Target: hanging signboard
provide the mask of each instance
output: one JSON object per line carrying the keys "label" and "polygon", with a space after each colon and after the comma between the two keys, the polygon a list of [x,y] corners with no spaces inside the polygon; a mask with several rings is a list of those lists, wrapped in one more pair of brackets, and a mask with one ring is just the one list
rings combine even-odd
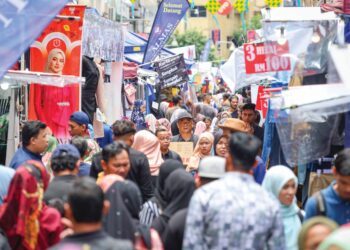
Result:
{"label": "hanging signboard", "polygon": [[245,68],[247,74],[252,74],[268,72],[285,71],[291,69],[291,65],[290,58],[282,55],[289,54],[289,48],[287,40],[283,45],[279,44],[276,42],[270,42],[251,44],[244,44],[244,50]]}
{"label": "hanging signboard", "polygon": [[[76,6],[68,5],[59,13],[62,18],[54,19],[33,44],[30,49],[30,71],[46,72],[61,75],[68,75],[81,76],[81,49],[82,29],[85,6]],[[30,88],[29,103],[29,113],[28,115],[30,120],[40,120],[48,125],[52,131],[54,136],[61,142],[67,142],[70,136],[68,132],[68,122],[70,115],[74,112],[79,110],[80,104],[80,91],[79,84],[73,84],[62,87],[49,86],[45,86],[38,84],[31,84]]]}
{"label": "hanging signboard", "polygon": [[181,54],[163,60],[155,63],[154,65],[157,72],[159,76],[160,82],[162,88],[177,86],[183,85],[185,83],[189,80],[186,68],[185,69],[185,64],[184,59],[182,54]]}

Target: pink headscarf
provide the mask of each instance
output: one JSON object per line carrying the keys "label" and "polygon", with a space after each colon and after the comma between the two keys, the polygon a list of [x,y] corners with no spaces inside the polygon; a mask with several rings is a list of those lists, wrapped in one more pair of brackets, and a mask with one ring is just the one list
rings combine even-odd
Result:
{"label": "pink headscarf", "polygon": [[212,147],[214,143],[214,137],[212,133],[208,132],[205,132],[201,134],[200,135],[192,157],[190,157],[189,162],[187,166],[186,171],[189,171],[198,169],[199,163],[201,159],[205,157],[210,155],[210,152],[208,155],[204,155],[201,153],[199,145],[202,139],[208,139],[211,144]]}
{"label": "pink headscarf", "polygon": [[163,162],[163,161],[160,149],[160,143],[158,139],[154,134],[149,131],[145,130],[140,130],[142,131],[138,131],[135,135],[134,140],[132,147],[133,148],[140,151],[145,154],[148,159],[150,167],[150,171],[152,176],[156,176],[159,174],[159,170],[160,166]]}
{"label": "pink headscarf", "polygon": [[198,121],[200,122],[197,122],[194,134],[198,136],[199,136],[204,132],[205,132],[207,128],[205,123],[202,121]]}

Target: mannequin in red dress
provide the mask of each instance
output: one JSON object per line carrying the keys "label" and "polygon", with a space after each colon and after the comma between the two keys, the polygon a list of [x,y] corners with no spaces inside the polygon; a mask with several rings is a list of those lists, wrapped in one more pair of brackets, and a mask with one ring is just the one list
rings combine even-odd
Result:
{"label": "mannequin in red dress", "polygon": [[[75,89],[70,85],[64,87],[60,87],[36,85],[35,90],[35,109],[38,119],[46,123],[51,129],[56,138],[63,140],[69,139],[68,126],[67,126],[70,114],[78,109],[78,100],[74,100]],[[66,60],[65,54],[60,48],[55,48],[49,52],[47,61],[45,67],[45,72],[57,74],[62,74]]]}

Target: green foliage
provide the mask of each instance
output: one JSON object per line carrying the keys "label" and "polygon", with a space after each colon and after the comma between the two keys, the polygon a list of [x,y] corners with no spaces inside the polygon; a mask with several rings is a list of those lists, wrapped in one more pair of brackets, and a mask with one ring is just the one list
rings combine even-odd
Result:
{"label": "green foliage", "polygon": [[[250,20],[247,26],[247,30],[254,30],[259,29],[262,27],[261,20],[262,19],[261,15],[254,15]],[[238,46],[242,46],[245,42],[247,39],[246,32],[245,34],[241,26],[240,29],[240,30],[234,32],[233,35],[233,39],[237,40]]]}
{"label": "green foliage", "polygon": [[[182,47],[191,45],[195,45],[196,49],[196,57],[198,61],[207,41],[207,39],[200,31],[196,30],[189,30],[185,32],[187,33],[180,34],[176,32],[171,36],[167,43],[169,45],[173,44],[172,43],[174,38],[175,38],[178,44],[178,47]],[[211,48],[209,55],[209,61],[219,60],[216,56],[216,52],[214,48]]]}

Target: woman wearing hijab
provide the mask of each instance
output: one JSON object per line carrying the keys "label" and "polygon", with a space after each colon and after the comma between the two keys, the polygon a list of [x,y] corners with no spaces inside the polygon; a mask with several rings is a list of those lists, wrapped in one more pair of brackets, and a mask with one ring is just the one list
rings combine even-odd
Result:
{"label": "woman wearing hijab", "polygon": [[262,187],[269,192],[279,201],[280,205],[280,209],[282,216],[284,228],[284,233],[286,241],[287,250],[298,250],[297,242],[298,234],[301,227],[301,212],[297,205],[295,196],[297,189],[297,178],[293,172],[287,167],[280,165],[279,166],[275,166],[269,169],[266,174],[262,184]]}
{"label": "woman wearing hijab", "polygon": [[[104,192],[111,188],[114,189],[114,194],[116,199],[120,196],[123,205],[119,203],[119,209],[113,209],[118,214],[117,219],[116,226],[120,228],[114,228],[115,233],[119,231],[119,236],[123,235],[128,238],[133,237],[132,241],[135,242],[135,248],[139,250],[146,249],[152,249],[163,250],[163,246],[159,236],[155,230],[151,230],[147,227],[141,227],[139,221],[139,215],[141,208],[142,202],[142,198],[141,193],[137,185],[130,181],[125,180],[121,177],[117,175],[108,175],[103,178],[101,183],[99,184],[104,191]],[[115,208],[117,204],[113,204],[113,207]],[[123,206],[125,206],[127,213],[124,209]],[[131,230],[136,230],[132,233]],[[127,218],[121,218],[125,216]],[[124,233],[121,231],[125,231]]]}
{"label": "woman wearing hijab", "polygon": [[159,173],[159,170],[160,166],[163,162],[163,161],[160,148],[160,143],[158,139],[152,132],[146,130],[142,130],[138,132],[137,132],[134,137],[134,141],[132,147],[133,148],[145,154],[149,162],[150,170],[152,178],[153,184],[154,185],[156,184],[156,180]]}
{"label": "woman wearing hijab", "polygon": [[141,109],[142,105],[143,105],[143,101],[141,100],[135,100],[133,110],[131,116],[131,121],[135,123],[136,125],[136,129],[139,130],[146,129],[146,124],[144,115]]}
{"label": "woman wearing hijab", "polygon": [[200,121],[196,123],[196,125],[194,133],[196,136],[200,136],[201,134],[207,130],[207,125],[204,123],[206,122]]}
{"label": "woman wearing hijab", "polygon": [[142,210],[140,214],[140,223],[146,225],[150,226],[155,218],[159,216],[164,209],[166,205],[164,189],[165,189],[165,184],[168,177],[172,172],[178,169],[183,169],[184,167],[181,162],[175,160],[169,159],[171,160],[167,160],[161,165],[157,182],[155,190],[155,196],[148,201],[143,205]]}
{"label": "woman wearing hijab", "polygon": [[18,168],[11,182],[8,193],[3,205],[0,208],[0,226],[4,231],[8,239],[10,245],[12,249],[21,250],[37,250],[46,249],[59,242],[60,238],[59,236],[62,230],[61,223],[61,217],[58,211],[45,205],[43,201],[43,194],[47,187],[50,178],[44,167],[39,163],[35,161],[28,161]]}
{"label": "woman wearing hijab", "polygon": [[326,238],[334,231],[338,228],[337,223],[323,216],[317,216],[307,220],[302,226],[298,238],[298,242],[299,250],[312,250],[317,248],[324,240]]}
{"label": "woman wearing hijab", "polygon": [[117,239],[125,239],[134,242],[134,233],[136,232],[136,228],[131,216],[128,210],[123,201],[122,195],[119,190],[118,183],[124,179],[116,175],[107,175],[100,181],[99,185],[105,193],[105,197],[110,203],[110,208],[107,215],[104,216],[103,221],[103,227],[106,232],[111,236]]}
{"label": "woman wearing hijab", "polygon": [[214,136],[209,132],[205,132],[200,135],[192,157],[190,157],[188,165],[186,169],[187,172],[197,171],[199,164],[200,160],[207,156],[211,155],[211,150],[214,143]]}
{"label": "woman wearing hijab", "polygon": [[219,130],[214,136],[214,152],[216,156],[225,157],[228,151],[228,137],[223,134],[222,130]]}
{"label": "woman wearing hijab", "polygon": [[141,210],[142,202],[142,198],[141,193],[137,185],[130,181],[126,180],[121,182],[119,180],[116,184],[116,187],[119,191],[122,197],[124,203],[129,212],[132,217],[136,231],[135,232],[136,237],[135,238],[135,248],[139,250],[145,249],[159,250],[163,250],[163,245],[159,235],[155,230],[143,225],[140,225],[139,218],[139,214]]}
{"label": "woman wearing hijab", "polygon": [[152,226],[162,237],[164,240],[164,233],[168,223],[170,219],[176,212],[180,210],[188,207],[191,197],[195,190],[195,184],[194,180],[192,176],[182,169],[177,169],[171,173],[168,177],[165,182],[164,191],[164,195],[165,205],[162,214],[153,221]]}

